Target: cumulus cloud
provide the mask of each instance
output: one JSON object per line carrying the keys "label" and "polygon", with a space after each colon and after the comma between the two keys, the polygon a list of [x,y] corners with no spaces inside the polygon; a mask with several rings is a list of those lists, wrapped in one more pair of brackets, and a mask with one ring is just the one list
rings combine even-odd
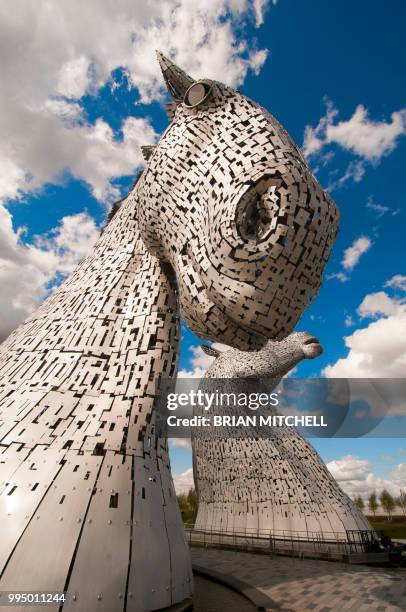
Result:
{"label": "cumulus cloud", "polygon": [[326,111],[325,115],[321,117],[316,127],[314,128],[309,125],[305,126],[303,149],[305,156],[309,157],[319,152],[326,143],[325,140],[325,136],[328,126],[333,124],[333,122],[338,113],[331,100],[325,99],[326,107]]}
{"label": "cumulus cloud", "polygon": [[393,470],[387,479],[378,477],[373,473],[371,465],[369,461],[363,460],[351,455],[347,455],[341,459],[332,461],[327,464],[327,468],[343,489],[351,498],[359,495],[365,499],[373,492],[380,493],[383,489],[387,489],[393,496],[398,496],[401,489],[406,486],[406,463],[398,464]]}
{"label": "cumulus cloud", "polygon": [[266,58],[267,50],[256,48],[243,37],[236,38],[235,27],[254,15],[258,25],[262,22],[267,0],[197,0],[167,0],[137,3],[132,0],[109,2],[66,0],[54,3],[40,1],[32,4],[16,0],[12,11],[3,3],[0,7],[0,36],[2,40],[0,71],[3,93],[0,104],[0,201],[40,189],[44,183],[58,181],[66,171],[87,183],[97,200],[111,200],[119,196],[112,183],[112,178],[133,173],[142,160],[138,147],[155,141],[156,135],[147,119],[126,118],[122,127],[122,136],[116,137],[107,123],[100,119],[93,124],[87,123],[83,111],[81,98],[86,94],[95,95],[100,87],[112,80],[112,72],[119,67],[125,71],[130,87],[137,88],[144,103],[162,97],[162,81],[155,55],[155,48],[172,55],[183,67],[197,77],[204,76],[228,81],[233,86],[243,81],[248,70],[259,71]]}
{"label": "cumulus cloud", "polygon": [[402,463],[397,465],[396,465],[392,473],[392,478],[395,485],[396,486],[402,489],[406,488],[406,463]]}
{"label": "cumulus cloud", "polygon": [[13,231],[11,214],[0,204],[0,284],[2,289],[0,293],[0,308],[2,315],[0,319],[0,341],[4,340],[11,331],[28,316],[47,294],[50,283],[68,274],[87,253],[99,235],[99,230],[92,219],[86,212],[62,218],[58,226],[46,234],[34,237],[33,244],[25,244],[21,241],[22,231]]}
{"label": "cumulus cloud", "polygon": [[329,462],[327,466],[330,472],[338,482],[346,482],[356,480],[365,480],[366,477],[370,470],[370,466],[369,461],[361,460],[349,454],[342,459]]}
{"label": "cumulus cloud", "polygon": [[369,237],[361,236],[355,240],[344,252],[342,261],[341,263],[344,270],[327,275],[327,279],[337,278],[341,282],[345,282],[349,280],[349,273],[353,270],[358,263],[362,255],[370,249],[373,244]]}
{"label": "cumulus cloud", "polygon": [[190,468],[179,474],[174,474],[173,479],[175,490],[177,494],[187,493],[191,488],[194,488],[193,469],[194,468]]}
{"label": "cumulus cloud", "polygon": [[[34,122],[36,129],[24,146],[19,147],[19,129],[15,126],[16,149],[12,148],[6,162],[14,168],[8,178],[4,178],[0,198],[17,197],[23,193],[37,190],[50,181],[56,183],[61,181],[66,172],[88,184],[95,198],[106,203],[119,198],[120,194],[117,188],[111,182],[115,177],[132,174],[137,166],[141,164],[142,157],[139,145],[143,143],[152,143],[157,139],[157,135],[147,120],[130,117],[125,120],[122,126],[122,138],[117,141],[111,128],[105,121],[98,119],[94,124],[82,123],[72,127],[71,120],[75,119],[81,114],[78,105],[66,104],[59,101],[48,101],[45,112],[36,116]],[[2,170],[1,153],[0,154],[0,171]],[[3,141],[4,148],[8,145]]]}
{"label": "cumulus cloud", "polygon": [[391,288],[394,289],[398,289],[404,292],[406,292],[406,276],[400,274],[396,274],[398,275],[395,275],[385,283],[385,287]]}
{"label": "cumulus cloud", "polygon": [[[267,0],[253,0],[253,5],[255,17],[255,20],[257,27],[263,24],[264,22],[264,13],[266,9],[268,2]],[[273,4],[276,4],[276,0],[273,0]]]}
{"label": "cumulus cloud", "polygon": [[[383,291],[366,295],[357,310],[361,320],[368,318],[373,319],[367,326],[356,329],[351,335],[344,338],[345,345],[348,350],[348,354],[323,370],[324,375],[335,378],[396,378],[403,379],[406,368],[406,305],[404,297],[392,297]],[[395,275],[389,282],[397,286],[401,285],[401,275]]]}
{"label": "cumulus cloud", "polygon": [[406,133],[406,109],[402,109],[397,112],[393,112],[389,121],[374,121],[369,118],[367,109],[363,105],[359,105],[350,119],[346,121],[340,121],[335,125],[331,123],[327,125],[326,134],[326,139],[327,143],[335,142],[345,149],[350,150],[357,154],[371,161],[376,161],[393,150],[396,145],[398,137]]}
{"label": "cumulus cloud", "polygon": [[[203,377],[208,369],[214,361],[214,357],[209,356],[202,350],[201,346],[190,346],[189,349],[191,351],[192,355],[190,359],[190,363],[191,369],[183,369],[179,371],[178,378],[197,378],[199,379]],[[228,350],[230,348],[222,343],[213,343],[212,347],[220,351]]]}
{"label": "cumulus cloud", "polygon": [[335,122],[339,113],[330,100],[326,100],[326,113],[319,121],[316,127],[306,126],[305,130],[303,147],[305,155],[309,156],[313,155],[329,144],[335,144],[371,162],[376,162],[389,153],[395,148],[398,138],[406,133],[406,108],[393,112],[389,121],[375,121],[369,118],[367,109],[362,105],[358,105],[353,115],[348,120]]}
{"label": "cumulus cloud", "polygon": [[353,244],[344,251],[344,256],[342,262],[343,267],[350,272],[357,265],[361,256],[369,250],[372,244],[371,240],[367,237],[361,236],[353,242]]}
{"label": "cumulus cloud", "polygon": [[189,438],[173,438],[171,439],[170,440],[170,444],[172,448],[176,448],[186,450],[191,450],[192,446],[191,445],[191,439]]}
{"label": "cumulus cloud", "polygon": [[403,378],[406,370],[406,308],[389,317],[383,317],[371,323],[366,327],[358,329],[351,335],[344,338],[345,346],[349,349],[347,356],[338,360],[335,364],[327,366],[323,371],[326,376],[336,378]]}
{"label": "cumulus cloud", "polygon": [[365,174],[367,163],[377,164],[385,156],[391,153],[395,148],[400,137],[406,134],[406,108],[393,112],[389,120],[376,121],[370,118],[368,111],[362,104],[358,105],[350,119],[338,121],[339,112],[331,100],[325,99],[326,111],[315,127],[307,125],[304,132],[303,150],[305,155],[309,158],[318,156],[320,159],[326,155],[325,148],[337,146],[349,153],[356,156],[348,165],[342,177],[330,182],[329,189],[340,187],[350,180],[359,183]]}
{"label": "cumulus cloud", "polygon": [[348,281],[349,280],[349,276],[343,272],[338,272],[334,273],[331,273],[326,275],[327,280],[336,279],[343,283]]}
{"label": "cumulus cloud", "polygon": [[63,96],[70,98],[81,98],[87,90],[90,82],[90,76],[89,72],[90,64],[89,60],[83,55],[67,61],[62,65],[59,71],[56,87],[56,91]]}
{"label": "cumulus cloud", "polygon": [[373,293],[366,296],[358,308],[357,311],[361,318],[372,318],[383,315],[384,316],[388,316],[396,314],[403,310],[403,301],[392,299],[388,294],[383,291]]}

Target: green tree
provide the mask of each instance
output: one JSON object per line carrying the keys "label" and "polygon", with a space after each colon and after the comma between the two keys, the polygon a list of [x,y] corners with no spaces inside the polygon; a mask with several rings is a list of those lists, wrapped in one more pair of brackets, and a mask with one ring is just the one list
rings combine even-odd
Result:
{"label": "green tree", "polygon": [[402,510],[403,514],[406,514],[406,491],[405,491],[401,489],[400,492],[400,494],[398,500],[398,504]]}
{"label": "green tree", "polygon": [[184,494],[178,494],[177,497],[179,507],[182,514],[182,515],[188,511],[188,507],[187,496]]}
{"label": "green tree", "polygon": [[357,506],[359,510],[363,511],[365,505],[363,500],[361,496],[356,496],[354,500],[355,505]]}
{"label": "green tree", "polygon": [[196,514],[197,508],[197,499],[196,492],[192,487],[187,494],[178,494],[177,497],[178,503],[181,513],[183,522],[189,524],[194,522]]}
{"label": "green tree", "polygon": [[392,495],[385,489],[381,492],[380,498],[380,502],[382,507],[388,515],[388,519],[391,520],[392,516],[393,509],[395,508],[395,501]]}
{"label": "green tree", "polygon": [[190,511],[193,512],[193,518],[195,518],[195,516],[197,509],[197,496],[196,492],[194,488],[191,488],[188,493],[187,496],[187,500]]}
{"label": "green tree", "polygon": [[377,497],[376,492],[372,492],[374,493],[371,493],[368,499],[368,504],[369,510],[373,513],[374,517],[376,516],[376,512],[378,507]]}

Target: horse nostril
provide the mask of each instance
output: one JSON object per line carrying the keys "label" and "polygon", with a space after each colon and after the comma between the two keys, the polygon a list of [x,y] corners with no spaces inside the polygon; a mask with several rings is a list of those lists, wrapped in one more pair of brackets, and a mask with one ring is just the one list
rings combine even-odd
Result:
{"label": "horse nostril", "polygon": [[316,344],[320,344],[319,340],[317,338],[313,337],[306,339],[303,344],[306,345]]}
{"label": "horse nostril", "polygon": [[318,339],[314,337],[308,337],[302,342],[301,349],[303,354],[305,358],[309,359],[313,359],[317,357],[323,353],[323,349]]}

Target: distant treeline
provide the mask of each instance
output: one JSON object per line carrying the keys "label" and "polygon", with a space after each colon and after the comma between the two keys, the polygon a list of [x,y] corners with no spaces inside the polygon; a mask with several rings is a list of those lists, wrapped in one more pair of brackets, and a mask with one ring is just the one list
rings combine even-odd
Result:
{"label": "distant treeline", "polygon": [[406,491],[400,490],[400,493],[398,497],[392,496],[386,488],[378,496],[376,492],[370,494],[366,501],[360,496],[355,496],[354,501],[358,508],[363,512],[369,511],[375,518],[379,509],[383,511],[390,521],[396,508],[399,507],[404,515],[406,515]]}

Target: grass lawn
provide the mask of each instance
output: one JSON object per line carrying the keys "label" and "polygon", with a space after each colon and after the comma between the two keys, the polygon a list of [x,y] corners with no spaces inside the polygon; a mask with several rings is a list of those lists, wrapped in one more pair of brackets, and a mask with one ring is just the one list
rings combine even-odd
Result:
{"label": "grass lawn", "polygon": [[182,519],[184,524],[189,524],[189,525],[194,523],[194,519],[195,511],[191,510],[181,510]]}
{"label": "grass lawn", "polygon": [[387,535],[393,539],[399,538],[400,539],[406,539],[406,522],[403,517],[396,517],[396,516],[391,519],[393,520],[388,520],[378,517],[375,519],[372,517],[368,517],[373,527],[378,533],[382,531]]}

